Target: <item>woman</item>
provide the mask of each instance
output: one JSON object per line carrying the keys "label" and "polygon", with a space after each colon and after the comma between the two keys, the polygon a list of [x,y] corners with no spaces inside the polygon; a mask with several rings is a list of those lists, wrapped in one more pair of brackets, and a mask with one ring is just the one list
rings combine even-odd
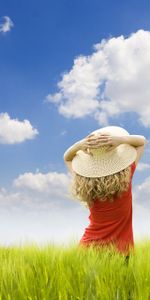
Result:
{"label": "woman", "polygon": [[80,246],[101,245],[109,245],[113,243],[121,253],[126,254],[127,259],[129,257],[130,249],[133,249],[134,245],[132,226],[132,178],[138,162],[143,153],[145,145],[147,141],[144,136],[136,135],[131,135],[123,128],[116,126],[108,126],[94,131],[88,136],[74,144],[64,153],[64,159],[72,174],[72,179],[70,191],[72,196],[78,199],[88,207],[90,211],[89,219],[91,224],[87,227],[79,243]]}

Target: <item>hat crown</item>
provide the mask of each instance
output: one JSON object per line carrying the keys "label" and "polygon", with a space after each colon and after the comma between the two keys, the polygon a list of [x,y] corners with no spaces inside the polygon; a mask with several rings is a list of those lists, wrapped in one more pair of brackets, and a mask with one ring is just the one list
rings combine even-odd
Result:
{"label": "hat crown", "polygon": [[96,130],[90,133],[96,135],[100,133],[105,134],[107,134],[119,136],[124,135],[122,136],[127,135],[129,135],[128,131],[121,127],[117,126],[107,126]]}
{"label": "hat crown", "polygon": [[[110,175],[118,172],[124,169],[134,162],[137,155],[136,148],[128,144],[124,143],[125,144],[121,144],[110,151],[105,151],[108,145],[104,145],[98,148],[91,148],[90,151],[92,151],[94,155],[90,155],[81,150],[77,151],[77,152],[72,161],[72,167],[74,172],[82,176],[89,177],[100,177]],[[91,132],[91,134],[105,133],[116,136],[120,136],[129,135],[128,131],[121,127],[117,126],[107,126]]]}
{"label": "hat crown", "polygon": [[[103,145],[105,146],[101,146],[98,148],[90,148],[90,152],[92,152],[94,156],[99,157],[99,156],[102,157],[102,156],[107,154],[107,150],[109,146],[107,145]],[[115,151],[116,151],[116,149],[112,149]]]}
{"label": "hat crown", "polygon": [[[96,135],[95,136],[101,133],[102,134],[108,134],[116,136],[120,136],[123,135],[121,136],[129,135],[128,131],[121,127],[117,126],[106,126],[108,127],[104,127],[96,130],[91,133],[92,134]],[[101,156],[107,154],[107,150],[109,146],[108,145],[104,145],[98,148],[94,148],[92,149],[91,147],[90,152],[92,152],[94,156],[99,156],[99,155]],[[113,152],[117,151],[117,146],[112,152],[115,153]]]}

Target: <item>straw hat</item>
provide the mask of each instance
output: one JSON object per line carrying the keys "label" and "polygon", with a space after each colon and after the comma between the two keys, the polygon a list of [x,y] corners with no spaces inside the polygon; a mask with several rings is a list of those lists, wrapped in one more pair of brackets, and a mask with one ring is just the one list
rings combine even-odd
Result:
{"label": "straw hat", "polygon": [[[72,161],[72,167],[75,172],[80,175],[87,177],[100,177],[110,175],[118,172],[126,168],[135,161],[137,154],[135,147],[125,143],[121,144],[110,151],[106,151],[107,145],[101,146],[98,148],[90,148],[90,150],[93,154],[93,156],[90,155],[81,150],[78,150],[75,156]],[[130,134],[123,128],[116,126],[109,126],[98,129],[90,133],[96,135],[100,133],[104,133],[109,134],[115,136],[126,136]]]}

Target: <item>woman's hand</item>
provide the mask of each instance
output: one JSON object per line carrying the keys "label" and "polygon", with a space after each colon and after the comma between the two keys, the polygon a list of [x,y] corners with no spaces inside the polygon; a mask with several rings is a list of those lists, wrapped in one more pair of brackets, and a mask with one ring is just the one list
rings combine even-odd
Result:
{"label": "woman's hand", "polygon": [[93,135],[95,134],[91,134],[89,135],[83,139],[82,146],[82,150],[90,154],[90,148],[99,148],[101,146],[106,145],[108,146],[107,151],[113,150],[113,149],[119,145],[124,142],[123,137],[108,135],[110,134],[101,134]]}

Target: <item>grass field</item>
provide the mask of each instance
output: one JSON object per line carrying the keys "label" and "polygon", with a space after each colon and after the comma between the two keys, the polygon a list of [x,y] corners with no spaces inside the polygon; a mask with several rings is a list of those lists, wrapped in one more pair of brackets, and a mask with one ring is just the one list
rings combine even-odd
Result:
{"label": "grass field", "polygon": [[79,248],[73,240],[68,246],[58,246],[53,243],[43,246],[39,246],[35,243],[30,244],[26,244],[22,246],[0,246],[0,300],[52,300],[97,300],[101,299],[104,300],[125,299],[146,300],[150,299],[150,240],[145,239],[135,244],[135,252],[130,254],[128,265],[125,261],[125,257],[117,252],[112,248],[105,248],[97,250],[92,247],[87,249]]}

